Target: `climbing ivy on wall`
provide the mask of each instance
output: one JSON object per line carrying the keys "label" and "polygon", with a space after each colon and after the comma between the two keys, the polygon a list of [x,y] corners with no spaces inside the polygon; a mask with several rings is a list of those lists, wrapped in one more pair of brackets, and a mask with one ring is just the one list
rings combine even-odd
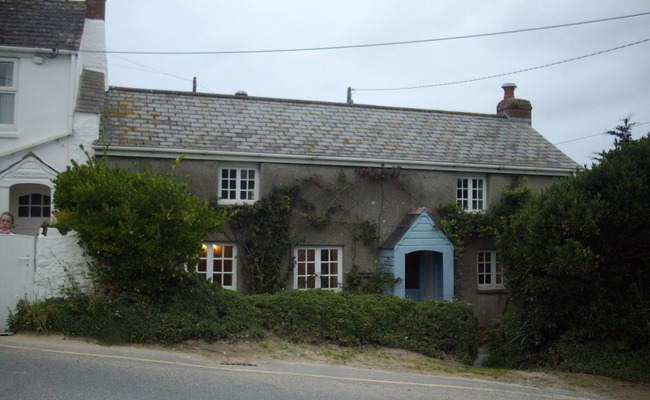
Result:
{"label": "climbing ivy on wall", "polygon": [[291,218],[299,204],[304,203],[299,197],[299,190],[297,186],[290,187],[274,187],[269,195],[253,204],[243,206],[234,210],[229,216],[228,221],[235,239],[239,244],[240,251],[243,251],[243,270],[246,277],[247,293],[273,293],[283,290],[289,269],[285,264],[290,258],[290,249],[301,242],[300,238],[292,237],[290,230]]}
{"label": "climbing ivy on wall", "polygon": [[494,237],[506,227],[511,217],[533,196],[534,190],[525,184],[524,179],[520,177],[510,185],[501,190],[502,197],[499,203],[493,206],[486,212],[472,213],[463,209],[454,202],[443,205],[438,209],[441,218],[437,221],[437,227],[445,233],[454,246],[455,260],[458,265],[461,261],[465,247],[470,240],[481,237]]}
{"label": "climbing ivy on wall", "polygon": [[[336,182],[322,182],[319,176],[312,176],[294,185],[282,187],[274,187],[268,195],[253,204],[241,206],[231,211],[228,218],[231,238],[239,245],[247,293],[273,293],[283,290],[289,275],[293,270],[292,247],[300,244],[304,241],[299,232],[291,229],[300,219],[313,229],[323,229],[333,225],[348,229],[352,239],[353,251],[356,255],[357,245],[361,244],[373,250],[378,248],[380,227],[378,221],[362,220],[349,221],[346,217],[336,218],[336,215],[345,209],[342,199],[345,193],[365,181],[375,182],[379,185],[383,197],[383,182],[389,179],[397,179],[399,175],[399,168],[363,168],[357,170],[353,181],[348,181],[343,171]],[[323,192],[329,194],[329,202],[320,209],[302,195],[302,190],[311,185],[315,185]],[[354,286],[354,291],[365,290],[358,287],[363,284],[377,285],[377,280],[389,284],[393,281],[392,274],[378,270],[369,274],[363,274],[366,279],[360,280]]]}

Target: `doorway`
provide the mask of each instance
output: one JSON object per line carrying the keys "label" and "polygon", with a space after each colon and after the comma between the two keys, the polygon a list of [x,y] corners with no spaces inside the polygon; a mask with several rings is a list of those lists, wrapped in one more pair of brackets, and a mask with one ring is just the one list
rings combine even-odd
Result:
{"label": "doorway", "polygon": [[439,299],[443,298],[443,258],[442,253],[431,251],[417,251],[405,254],[405,297],[417,301],[423,301],[429,299]]}
{"label": "doorway", "polygon": [[41,226],[46,221],[50,221],[52,208],[51,203],[51,190],[48,186],[37,184],[16,184],[11,187],[10,198],[10,209],[15,218],[15,233],[24,235],[37,236]]}

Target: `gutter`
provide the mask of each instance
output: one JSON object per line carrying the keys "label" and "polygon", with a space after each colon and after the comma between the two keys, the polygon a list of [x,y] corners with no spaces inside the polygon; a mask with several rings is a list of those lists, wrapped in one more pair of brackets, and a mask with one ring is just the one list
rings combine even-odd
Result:
{"label": "gutter", "polygon": [[53,48],[40,48],[22,47],[6,46],[0,45],[0,51],[5,52],[28,53],[33,53],[45,55],[54,55],[52,56],[61,55],[73,55],[78,53],[78,51]]}
{"label": "gutter", "polygon": [[311,164],[337,166],[370,167],[397,167],[405,169],[456,171],[482,173],[501,173],[539,175],[570,176],[576,172],[578,165],[575,169],[540,167],[512,166],[492,164],[475,164],[429,161],[402,161],[393,159],[345,157],[308,155],[255,153],[186,149],[166,149],[131,147],[110,148],[99,144],[92,145],[97,155],[102,154],[107,156],[122,157],[157,158],[174,159],[183,154],[184,159],[235,162],[260,162],[290,164]]}

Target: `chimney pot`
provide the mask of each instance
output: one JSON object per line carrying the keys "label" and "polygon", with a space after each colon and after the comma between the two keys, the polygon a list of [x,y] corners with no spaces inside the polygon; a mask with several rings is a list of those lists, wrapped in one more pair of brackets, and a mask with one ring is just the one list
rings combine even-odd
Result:
{"label": "chimney pot", "polygon": [[508,118],[527,122],[531,125],[532,109],[530,101],[522,99],[515,98],[514,91],[517,86],[513,83],[506,83],[501,86],[504,90],[504,98],[497,104],[497,115],[503,116],[507,116]]}
{"label": "chimney pot", "polygon": [[517,86],[515,83],[503,83],[502,87],[504,91],[504,100],[507,99],[514,98],[514,92]]}

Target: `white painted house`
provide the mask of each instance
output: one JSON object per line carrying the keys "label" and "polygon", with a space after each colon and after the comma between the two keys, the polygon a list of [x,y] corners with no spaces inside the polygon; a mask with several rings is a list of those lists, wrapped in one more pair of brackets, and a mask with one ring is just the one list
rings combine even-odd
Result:
{"label": "white painted house", "polygon": [[53,187],[52,178],[65,169],[71,159],[84,162],[85,156],[78,145],[83,145],[88,151],[92,151],[91,143],[98,138],[100,120],[107,83],[107,68],[104,26],[105,0],[70,1],[42,0],[0,0],[0,212],[9,210],[15,217],[15,233],[36,236],[43,221],[49,221],[52,209],[51,203]]}

